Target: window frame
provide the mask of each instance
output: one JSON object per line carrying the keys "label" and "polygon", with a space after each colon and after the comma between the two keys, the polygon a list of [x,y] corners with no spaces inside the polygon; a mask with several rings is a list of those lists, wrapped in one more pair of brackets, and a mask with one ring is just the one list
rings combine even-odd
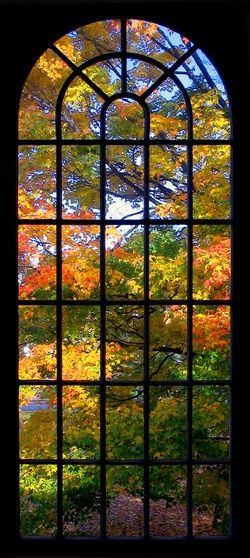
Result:
{"label": "window frame", "polygon": [[[3,473],[9,481],[5,484],[11,488],[6,491],[7,511],[5,515],[6,524],[4,530],[10,542],[10,553],[29,553],[33,555],[44,553],[53,555],[54,553],[81,554],[83,545],[89,555],[121,555],[142,553],[146,555],[163,555],[167,552],[175,556],[186,555],[199,556],[200,551],[231,555],[237,549],[241,549],[244,536],[243,525],[239,518],[243,488],[243,481],[237,474],[240,464],[240,446],[244,437],[241,431],[241,438],[235,435],[241,427],[242,421],[238,411],[240,402],[240,377],[235,380],[235,392],[232,403],[232,409],[234,417],[233,438],[233,464],[235,483],[232,487],[232,492],[235,503],[235,514],[232,537],[227,537],[220,540],[163,541],[154,541],[146,545],[139,541],[108,541],[105,545],[97,541],[85,542],[78,540],[64,541],[60,547],[55,541],[23,540],[18,542],[13,540],[15,520],[15,511],[12,503],[17,494],[12,486],[13,475],[16,471],[14,446],[10,448],[8,464],[2,459]],[[96,20],[97,9],[89,4],[89,16],[86,16],[86,4],[83,10],[81,5],[76,4],[70,18],[65,18],[71,4],[62,3],[59,19],[58,16],[59,4],[49,6],[42,12],[38,6],[18,6],[18,17],[27,33],[27,38],[22,37],[23,31],[15,29],[20,41],[20,50],[14,64],[16,74],[7,60],[5,71],[12,85],[10,97],[5,104],[12,108],[10,120],[6,118],[6,136],[10,143],[7,160],[13,163],[16,159],[16,145],[13,140],[16,128],[16,113],[19,94],[29,71],[41,53],[48,47],[48,43],[53,42],[70,29]],[[238,4],[228,2],[227,25],[222,28],[226,9],[216,10],[218,20],[212,46],[209,40],[209,21],[212,25],[215,10],[206,7],[206,28],[205,41],[202,32],[201,25],[193,23],[193,17],[198,4],[187,2],[181,4],[182,8],[181,14],[173,3],[168,3],[168,14],[164,8],[164,2],[157,3],[159,17],[154,17],[156,6],[148,4],[143,5],[143,18],[161,23],[178,30],[184,30],[187,35],[204,50],[218,69],[225,84],[231,94],[235,143],[233,166],[233,179],[236,191],[240,184],[240,154],[247,151],[242,136],[244,116],[243,111],[237,102],[246,82],[246,76],[241,73],[243,84],[238,85],[230,74],[230,63],[225,63],[219,49],[225,40],[229,29],[234,29],[234,21]],[[241,309],[239,295],[242,279],[240,272],[240,255],[237,250],[242,233],[239,225],[241,216],[238,196],[234,193],[234,216],[236,224],[233,243],[234,265],[233,301],[235,309],[234,319],[233,364],[239,366],[238,348],[239,344]],[[129,17],[142,17],[142,7],[138,1],[133,6],[121,3],[116,6],[104,3],[98,5],[98,19],[117,18],[125,14]],[[6,260],[9,264],[8,270],[10,301],[16,289],[15,280],[15,266],[13,256],[16,252],[16,240],[11,221],[7,221],[9,246],[12,252],[12,257],[7,247]],[[15,196],[13,190],[13,181],[16,175],[16,165],[10,171],[10,165],[6,176],[8,187],[6,204],[15,220]],[[37,9],[39,9],[42,19],[47,22],[48,12],[52,13],[51,21],[46,26],[45,37],[41,29],[36,40],[35,29],[29,34],[30,18],[35,22],[37,17]],[[8,438],[16,428],[18,416],[10,412],[9,425],[6,434],[7,447],[9,447]],[[16,380],[10,375],[7,384],[12,410],[17,404],[12,392]],[[238,19],[243,26],[245,13],[243,2]],[[4,9],[4,15],[8,23],[11,18],[11,9]],[[7,307],[8,314],[14,317],[14,304]],[[29,46],[33,34],[34,51],[30,52]],[[8,41],[8,30],[6,29],[2,39]],[[15,355],[10,357],[11,367],[15,364]],[[242,73],[246,55],[239,65]],[[242,34],[237,30],[238,41]],[[25,22],[29,12],[29,23]]]}

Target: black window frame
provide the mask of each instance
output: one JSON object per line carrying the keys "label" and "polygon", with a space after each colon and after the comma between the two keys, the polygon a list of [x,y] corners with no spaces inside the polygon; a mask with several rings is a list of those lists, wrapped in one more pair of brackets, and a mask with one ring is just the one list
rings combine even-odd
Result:
{"label": "black window frame", "polygon": [[[5,6],[1,8],[4,25],[2,36],[4,57],[4,79],[8,81],[10,87],[1,91],[4,110],[2,121],[4,128],[3,156],[6,163],[5,175],[6,197],[3,219],[3,232],[6,270],[3,287],[7,285],[6,308],[8,331],[6,338],[6,346],[10,345],[16,332],[15,317],[16,269],[15,265],[16,239],[13,225],[15,218],[16,146],[16,119],[19,95],[27,75],[39,56],[50,44],[69,30],[99,19],[118,18],[122,16],[146,19],[160,23],[183,33],[191,38],[207,54],[218,69],[231,96],[233,125],[235,144],[233,166],[235,231],[233,240],[234,266],[233,298],[234,318],[233,364],[237,369],[232,407],[234,417],[232,454],[234,477],[232,492],[234,503],[234,516],[232,537],[219,540],[155,541],[145,544],[140,541],[108,541],[104,544],[97,541],[63,541],[61,546],[55,541],[15,540],[15,528],[16,522],[14,504],[17,492],[13,484],[17,465],[14,438],[18,419],[15,395],[15,353],[10,349],[8,373],[6,379],[9,403],[3,410],[2,424],[9,423],[3,434],[4,447],[9,448],[1,459],[2,478],[6,478],[3,517],[4,522],[3,532],[9,542],[8,554],[54,555],[59,554],[76,555],[80,554],[97,555],[161,555],[184,556],[216,555],[239,556],[244,547],[244,540],[247,529],[242,510],[242,496],[244,492],[244,475],[240,474],[242,457],[241,450],[245,437],[243,433],[244,420],[241,393],[242,373],[239,368],[244,361],[239,352],[241,329],[240,325],[243,311],[239,294],[244,286],[244,279],[240,271],[240,244],[243,237],[244,222],[240,194],[245,195],[240,178],[247,170],[247,147],[244,140],[246,115],[242,108],[241,98],[245,99],[248,86],[247,64],[248,66],[246,24],[247,4],[243,2],[200,3],[188,2],[130,3],[115,2],[95,4],[80,2],[74,4],[65,2],[57,3]],[[235,51],[235,46],[228,44],[228,38],[233,36],[240,49],[241,57],[234,72],[230,61]],[[7,44],[10,39],[10,28],[15,33],[17,53],[13,61],[9,61]],[[15,22],[11,26],[13,11],[15,9]],[[39,30],[35,29],[38,17],[40,21]],[[197,21],[198,12],[201,20]]]}

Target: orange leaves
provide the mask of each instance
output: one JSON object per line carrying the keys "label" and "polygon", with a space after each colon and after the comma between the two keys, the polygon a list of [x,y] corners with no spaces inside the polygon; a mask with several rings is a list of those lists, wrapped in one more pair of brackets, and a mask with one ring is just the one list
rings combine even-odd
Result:
{"label": "orange leaves", "polygon": [[152,22],[146,22],[142,20],[138,20],[132,19],[134,20],[128,20],[128,25],[134,32],[136,37],[140,38],[142,34],[144,34],[146,38],[150,40],[153,35],[157,32],[158,26]]}
{"label": "orange leaves", "polygon": [[[203,247],[194,247],[194,262],[195,280],[197,292],[196,297],[201,299],[204,295],[204,289],[206,293],[205,298],[223,298],[227,299],[229,297],[230,277],[231,268],[230,261],[230,238],[226,238],[218,235],[211,239],[207,238],[206,248],[202,240]],[[204,285],[201,288],[202,296],[199,296],[199,282]]]}
{"label": "orange leaves", "polygon": [[230,310],[226,307],[223,306],[219,307],[214,307],[207,309],[202,309],[202,307],[195,311],[193,319],[193,347],[194,351],[202,351],[206,350],[210,351],[215,350],[227,350],[229,346],[230,320]]}
{"label": "orange leaves", "polygon": [[42,265],[38,268],[33,271],[31,275],[26,278],[21,286],[19,291],[21,299],[32,298],[33,293],[41,289],[45,291],[49,294],[50,292],[55,290],[56,277],[55,268],[49,264],[47,265]]}

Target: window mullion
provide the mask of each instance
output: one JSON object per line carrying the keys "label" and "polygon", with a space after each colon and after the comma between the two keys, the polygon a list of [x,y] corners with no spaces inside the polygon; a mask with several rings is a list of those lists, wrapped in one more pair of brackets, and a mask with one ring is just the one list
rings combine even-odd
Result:
{"label": "window mullion", "polygon": [[106,261],[105,254],[106,246],[105,237],[106,233],[105,216],[106,205],[105,201],[106,186],[105,188],[106,174],[106,155],[105,132],[105,110],[103,110],[101,118],[101,133],[100,156],[100,305],[101,303],[100,312],[101,321],[100,326],[100,347],[101,351],[100,356],[101,360],[100,365],[101,374],[100,397],[100,447],[101,469],[100,473],[101,477],[101,505],[100,509],[101,515],[101,538],[106,539],[106,383],[105,385],[106,376],[106,293],[105,274],[106,276]]}

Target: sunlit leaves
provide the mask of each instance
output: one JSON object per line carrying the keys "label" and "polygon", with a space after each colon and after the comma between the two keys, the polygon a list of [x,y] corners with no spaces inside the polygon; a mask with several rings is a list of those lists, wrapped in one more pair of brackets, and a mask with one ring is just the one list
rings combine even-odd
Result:
{"label": "sunlit leaves", "polygon": [[48,49],[39,59],[31,71],[25,83],[22,93],[19,109],[19,138],[24,139],[42,139],[55,138],[56,134],[55,125],[55,111],[56,99],[65,80],[71,72],[70,68],[52,50]]}

